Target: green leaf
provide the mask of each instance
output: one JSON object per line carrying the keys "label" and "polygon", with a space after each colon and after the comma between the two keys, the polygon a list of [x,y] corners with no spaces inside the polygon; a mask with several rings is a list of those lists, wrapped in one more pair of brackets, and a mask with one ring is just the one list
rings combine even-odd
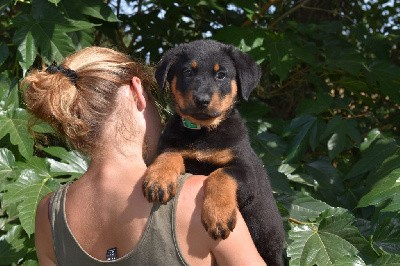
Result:
{"label": "green leaf", "polygon": [[327,144],[329,157],[332,159],[337,157],[341,152],[352,147],[352,143],[353,141],[356,147],[360,142],[360,135],[359,131],[357,127],[357,121],[353,120],[344,119],[338,116],[336,116],[330,120],[324,133],[323,134],[323,138],[330,136]]}
{"label": "green leaf", "polygon": [[62,1],[60,0],[47,0],[50,2],[56,5],[57,7],[58,3],[59,3]]}
{"label": "green leaf", "polygon": [[3,43],[0,43],[0,67],[8,57],[9,56],[9,52],[7,44]]}
{"label": "green leaf", "polygon": [[11,4],[14,0],[0,0],[0,12],[2,12],[7,6]]}
{"label": "green leaf", "polygon": [[13,203],[18,203],[18,209],[20,222],[24,229],[29,235],[34,233],[34,229],[36,209],[39,202],[44,196],[58,188],[59,183],[52,179],[44,178],[38,175],[35,171],[29,169],[22,171],[20,176],[16,182],[7,186],[7,190],[4,194],[4,203],[6,206]]}
{"label": "green leaf", "polygon": [[28,158],[33,155],[33,146],[34,142],[28,130],[28,115],[26,110],[22,109],[17,109],[11,113],[0,112],[0,139],[9,134],[10,138],[12,144],[17,145],[20,153],[23,157]]}
{"label": "green leaf", "polygon": [[79,177],[87,170],[88,166],[88,159],[78,152],[76,151],[68,151],[61,147],[50,147],[42,149],[51,155],[61,159],[61,161],[57,161],[53,159],[49,158],[47,160],[50,164],[50,171],[53,176],[70,175],[74,179]]}
{"label": "green leaf", "polygon": [[325,218],[323,217],[327,214],[321,214],[320,218],[322,219],[320,224],[308,225],[295,225],[289,232],[289,237],[293,242],[288,246],[287,253],[290,258],[290,265],[333,265],[336,263],[341,264],[344,260],[348,263],[351,258],[354,264],[362,263],[359,265],[365,265],[364,261],[358,256],[358,249],[346,239],[359,235],[357,229],[352,224],[354,217],[346,212],[339,211],[338,214]]}
{"label": "green leaf", "polygon": [[25,239],[23,235],[23,230],[21,225],[14,225],[4,234],[0,236],[0,265],[11,265],[19,259],[24,256],[27,251],[27,247],[25,245]]}
{"label": "green leaf", "polygon": [[326,62],[329,69],[340,69],[345,71],[355,76],[359,76],[361,70],[365,68],[363,64],[365,61],[361,54],[357,52],[352,48],[344,49],[337,49],[337,47],[333,47],[326,50]]}
{"label": "green leaf", "polygon": [[32,32],[26,32],[26,34],[16,35],[15,34],[14,41],[14,42],[19,43],[18,50],[18,57],[19,63],[23,70],[25,74],[28,69],[32,66],[36,57],[37,51],[37,49]]}
{"label": "green leaf", "polygon": [[367,76],[369,81],[372,86],[378,85],[378,87],[384,95],[389,96],[391,100],[397,103],[400,103],[400,78],[398,73],[400,73],[400,68],[394,64],[388,61],[380,61],[378,60],[369,66]]}
{"label": "green leaf", "polygon": [[9,78],[6,74],[7,73],[1,73],[0,76],[0,116],[2,113],[1,111],[8,112],[6,111],[11,111],[19,107],[18,83],[16,80],[12,79]]}
{"label": "green leaf", "polygon": [[364,261],[360,258],[358,257],[354,257],[354,256],[352,257],[344,257],[339,259],[332,264],[335,266],[364,266],[366,265]]}
{"label": "green leaf", "polygon": [[364,152],[367,148],[369,148],[372,143],[379,138],[383,136],[382,135],[379,129],[375,128],[376,129],[372,129],[367,135],[364,140],[360,145],[360,151]]}
{"label": "green leaf", "polygon": [[285,205],[289,212],[290,217],[303,222],[307,222],[315,220],[321,213],[328,209],[332,207],[325,203],[319,200],[313,198],[303,193],[297,193],[297,194],[288,198],[281,202]]}
{"label": "green leaf", "polygon": [[17,30],[14,36],[14,42],[18,44],[20,55],[27,54],[27,62],[21,62],[21,67],[24,67],[30,63],[31,57],[30,55],[35,51],[40,49],[41,53],[47,60],[49,62],[55,61],[60,62],[68,55],[74,51],[74,47],[70,37],[66,34],[66,29],[74,30],[71,27],[67,27],[68,21],[56,11],[49,14],[41,14],[40,18],[36,19],[30,15],[22,14],[17,17],[14,21],[17,27]]}
{"label": "green leaf", "polygon": [[400,266],[400,255],[396,254],[383,254],[382,257],[381,257],[375,262],[374,266]]}
{"label": "green leaf", "polygon": [[331,200],[331,202],[335,200],[337,196],[343,194],[344,190],[341,178],[341,173],[334,167],[333,167],[331,162],[326,157],[325,160],[322,159],[311,162],[306,165],[306,170],[309,175],[317,182],[318,192],[323,200]]}
{"label": "green leaf", "polygon": [[372,236],[372,240],[375,246],[380,249],[388,252],[396,254],[400,254],[400,221],[399,216],[395,217],[385,217],[377,224],[379,225],[374,228],[374,232]]}
{"label": "green leaf", "polygon": [[354,91],[354,92],[358,91],[359,92],[365,92],[368,87],[366,82],[363,81],[358,78],[348,77],[344,76],[346,77],[342,77],[339,81],[335,82],[340,86],[350,91]]}
{"label": "green leaf", "polygon": [[[400,168],[394,170],[380,180],[373,186],[372,190],[361,198],[359,202],[357,207],[365,207],[369,205],[378,205],[389,199],[394,199],[394,197],[398,198],[400,195]],[[399,202],[394,202],[397,204]]]}
{"label": "green leaf", "polygon": [[20,161],[16,163],[17,167],[24,170],[29,169],[34,170],[37,175],[41,177],[46,179],[50,179],[52,177],[50,173],[50,165],[46,159],[47,158],[43,158],[34,156],[23,162]]}
{"label": "green leaf", "polygon": [[26,260],[28,261],[24,261],[22,265],[23,266],[39,266],[38,262],[34,260]]}
{"label": "green leaf", "polygon": [[[315,132],[317,132],[315,127],[319,126],[318,125],[316,117],[309,115],[303,115],[294,119],[293,119],[289,127],[289,132],[298,132],[295,136],[290,142],[288,146],[288,154],[286,158],[285,162],[291,162],[299,157],[304,151],[308,143],[314,142],[318,142],[318,139],[314,139]],[[315,148],[316,144],[313,145]]]}
{"label": "green leaf", "polygon": [[303,114],[319,114],[323,112],[325,112],[329,109],[333,102],[333,98],[324,90],[320,89],[322,90],[318,90],[317,94],[314,99],[307,99],[309,98],[304,99],[300,102],[299,106],[296,110],[296,113],[300,115]]}
{"label": "green leaf", "polygon": [[398,149],[397,143],[392,139],[388,138],[386,139],[379,139],[365,151],[362,155],[361,159],[354,164],[347,175],[346,174],[346,179],[349,179],[359,175],[364,174],[373,170],[379,167],[382,162],[387,158],[395,154],[399,148]]}
{"label": "green leaf", "polygon": [[60,7],[65,13],[68,17],[73,19],[77,18],[81,19],[80,14],[82,14],[99,19],[104,21],[111,22],[121,22],[116,16],[113,11],[108,5],[101,1],[93,0],[86,0],[83,2],[79,0],[61,0]]}
{"label": "green leaf", "polygon": [[3,178],[7,178],[10,176],[11,176],[13,170],[13,166],[15,162],[15,158],[12,152],[5,148],[0,148],[0,176]]}
{"label": "green leaf", "polygon": [[265,49],[269,55],[269,60],[271,72],[279,76],[280,80],[283,81],[288,75],[291,70],[299,61],[293,57],[290,51],[295,45],[281,36],[273,36],[271,33],[264,42]]}

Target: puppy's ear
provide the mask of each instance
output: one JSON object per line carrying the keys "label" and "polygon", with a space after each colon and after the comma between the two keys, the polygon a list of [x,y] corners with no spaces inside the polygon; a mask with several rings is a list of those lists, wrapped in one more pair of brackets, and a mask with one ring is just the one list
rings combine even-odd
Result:
{"label": "puppy's ear", "polygon": [[167,51],[158,64],[155,73],[155,77],[159,87],[162,91],[164,94],[166,86],[166,82],[171,80],[168,80],[168,75],[172,65],[173,65],[176,59],[176,54],[175,49],[170,49],[172,50]]}
{"label": "puppy's ear", "polygon": [[242,98],[247,101],[251,93],[256,87],[260,80],[261,76],[261,67],[247,54],[242,52],[232,45],[228,45],[228,53],[233,61],[235,65],[237,73],[237,79],[239,90],[240,88]]}

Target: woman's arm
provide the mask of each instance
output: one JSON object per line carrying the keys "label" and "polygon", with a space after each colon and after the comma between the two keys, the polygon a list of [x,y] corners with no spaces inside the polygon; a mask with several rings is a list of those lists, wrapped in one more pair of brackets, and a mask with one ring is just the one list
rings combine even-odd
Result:
{"label": "woman's arm", "polygon": [[198,265],[210,265],[210,258],[216,260],[219,265],[266,265],[257,250],[252,240],[248,229],[239,211],[237,211],[237,221],[236,226],[227,239],[215,241],[207,233],[201,222],[201,212],[204,196],[203,183],[207,176],[190,176],[183,186],[178,199],[177,212],[177,232],[179,245],[184,257],[189,264]]}
{"label": "woman's arm", "polygon": [[231,233],[227,239],[223,240],[219,240],[217,245],[213,246],[211,250],[215,257],[217,261],[218,265],[266,265],[266,264],[261,257],[258,252],[255,246],[241,213],[237,210],[237,221],[235,229]]}
{"label": "woman's arm", "polygon": [[44,266],[52,266],[56,265],[53,244],[52,240],[50,223],[49,218],[48,208],[50,200],[52,194],[49,194],[42,199],[39,203],[37,208],[35,224],[35,245],[37,256],[39,261],[39,265]]}

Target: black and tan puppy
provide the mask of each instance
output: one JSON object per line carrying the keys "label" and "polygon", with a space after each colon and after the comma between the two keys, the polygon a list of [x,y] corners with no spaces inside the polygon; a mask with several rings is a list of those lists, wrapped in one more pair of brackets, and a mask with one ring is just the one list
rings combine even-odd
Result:
{"label": "black and tan puppy", "polygon": [[200,40],[181,45],[166,52],[156,69],[156,80],[164,92],[168,81],[173,98],[175,113],[168,122],[160,141],[160,154],[148,169],[143,188],[144,194],[149,201],[167,202],[175,195],[178,176],[185,172],[208,175],[204,188],[205,197],[202,212],[202,222],[209,234],[215,239],[228,237],[236,223],[236,208],[239,207],[259,252],[268,265],[282,265],[282,254],[284,235],[281,217],[277,209],[269,181],[260,160],[251,148],[245,125],[234,105],[239,96],[247,101],[251,92],[258,84],[261,74],[260,67],[247,55],[232,46],[209,40]]}

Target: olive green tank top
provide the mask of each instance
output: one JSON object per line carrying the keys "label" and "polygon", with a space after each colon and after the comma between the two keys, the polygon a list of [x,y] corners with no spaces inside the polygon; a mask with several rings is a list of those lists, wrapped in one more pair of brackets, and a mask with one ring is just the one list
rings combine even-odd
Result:
{"label": "olive green tank top", "polygon": [[175,197],[165,205],[161,205],[156,202],[153,206],[147,224],[141,238],[136,246],[124,256],[112,261],[103,261],[96,259],[83,250],[74,237],[67,223],[65,213],[65,201],[68,185],[63,186],[53,194],[50,204],[49,211],[54,250],[58,266],[65,265],[71,266],[80,265],[84,266],[89,265],[101,265],[105,264],[122,266],[127,265],[188,265],[181,253],[177,243],[175,218],[176,212],[176,205],[180,190],[184,182],[189,175],[184,175],[179,178],[179,184],[178,191]]}

